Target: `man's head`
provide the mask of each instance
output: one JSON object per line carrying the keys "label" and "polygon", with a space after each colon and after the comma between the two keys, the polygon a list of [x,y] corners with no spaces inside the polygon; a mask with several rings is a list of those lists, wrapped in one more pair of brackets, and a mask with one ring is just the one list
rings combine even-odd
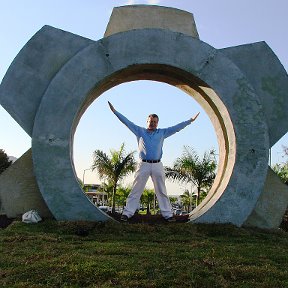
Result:
{"label": "man's head", "polygon": [[150,130],[155,130],[157,128],[159,119],[158,115],[154,114],[150,114],[148,117],[147,122],[147,129]]}

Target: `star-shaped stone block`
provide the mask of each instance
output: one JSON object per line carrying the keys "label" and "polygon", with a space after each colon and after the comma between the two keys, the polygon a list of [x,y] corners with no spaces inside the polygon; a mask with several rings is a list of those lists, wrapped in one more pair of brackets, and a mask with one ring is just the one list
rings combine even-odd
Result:
{"label": "star-shaped stone block", "polygon": [[[200,40],[192,14],[187,12],[172,8],[144,5],[134,5],[114,8],[103,39],[94,41],[46,25],[32,37],[19,53],[8,70],[0,86],[0,103],[32,138],[32,147],[33,169],[38,187],[45,202],[56,219],[61,220],[77,220],[106,221],[112,219],[91,203],[79,186],[74,168],[72,147],[74,134],[79,120],[89,105],[105,91],[119,84],[133,80],[156,80],[174,85],[198,101],[209,116],[214,126],[219,145],[219,162],[217,176],[207,197],[190,215],[190,222],[213,223],[232,223],[238,226],[249,225],[268,228],[278,227],[288,202],[287,189],[268,166],[269,149],[287,132],[287,115],[288,101],[285,101],[288,88],[287,73],[274,53],[265,42],[255,43],[221,49],[216,49]],[[265,220],[269,213],[269,221]]]}

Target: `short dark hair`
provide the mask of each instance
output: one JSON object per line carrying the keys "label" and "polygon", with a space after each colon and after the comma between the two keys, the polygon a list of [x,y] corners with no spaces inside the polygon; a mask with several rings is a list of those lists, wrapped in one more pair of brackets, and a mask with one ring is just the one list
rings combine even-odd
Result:
{"label": "short dark hair", "polygon": [[157,114],[149,114],[148,117],[149,119],[149,117],[156,118],[157,118],[159,122],[159,118]]}

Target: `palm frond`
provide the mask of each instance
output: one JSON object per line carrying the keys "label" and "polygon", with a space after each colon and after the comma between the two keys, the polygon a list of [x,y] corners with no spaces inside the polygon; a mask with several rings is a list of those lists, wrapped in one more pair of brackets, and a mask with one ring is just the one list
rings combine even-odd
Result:
{"label": "palm frond", "polygon": [[207,152],[206,151],[201,159],[194,149],[188,146],[184,146],[183,152],[181,156],[176,159],[174,163],[172,168],[168,167],[165,167],[165,174],[168,179],[174,181],[185,183],[191,183],[196,186],[198,191],[201,191],[202,188],[206,188],[211,187],[215,178],[215,172],[217,165],[215,158],[215,150],[211,150]]}

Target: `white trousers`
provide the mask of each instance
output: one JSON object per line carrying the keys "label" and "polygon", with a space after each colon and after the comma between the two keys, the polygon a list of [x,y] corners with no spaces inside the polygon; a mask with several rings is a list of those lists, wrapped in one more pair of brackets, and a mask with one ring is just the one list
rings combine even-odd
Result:
{"label": "white trousers", "polygon": [[167,194],[165,183],[165,175],[163,166],[162,162],[156,163],[139,162],[137,168],[133,184],[132,189],[126,201],[126,205],[122,214],[125,215],[129,218],[132,217],[139,206],[139,201],[149,177],[151,176],[158,202],[161,212],[162,216],[166,219],[173,216],[171,204],[169,198]]}

